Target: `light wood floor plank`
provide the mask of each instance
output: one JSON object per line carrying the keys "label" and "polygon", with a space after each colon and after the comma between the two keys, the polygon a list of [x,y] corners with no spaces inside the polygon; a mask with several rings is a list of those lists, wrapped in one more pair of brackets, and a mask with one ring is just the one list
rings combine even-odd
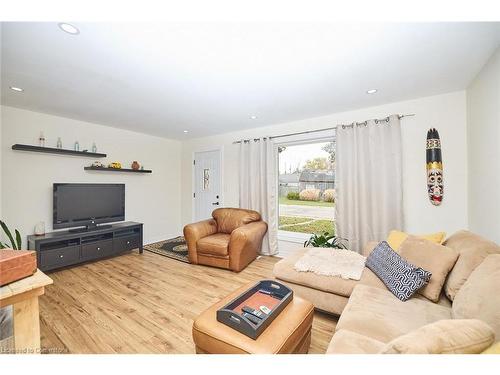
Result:
{"label": "light wood floor plank", "polygon": [[[187,264],[145,251],[142,255],[134,252],[121,256],[49,273],[55,284],[46,287],[46,293],[40,298],[41,344],[44,351],[78,353],[195,353],[191,332],[193,319],[211,305],[242,285],[263,279],[272,279],[272,267],[280,258],[270,257],[260,257],[240,273],[209,267]],[[336,318],[317,311],[314,318],[310,353],[324,353],[333,334]]]}

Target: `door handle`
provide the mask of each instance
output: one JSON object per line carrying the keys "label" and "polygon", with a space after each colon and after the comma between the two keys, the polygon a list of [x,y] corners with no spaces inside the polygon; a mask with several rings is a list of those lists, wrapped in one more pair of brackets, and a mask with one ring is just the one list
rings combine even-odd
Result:
{"label": "door handle", "polygon": [[215,202],[211,204],[213,205],[217,205],[218,207],[219,203],[220,202]]}

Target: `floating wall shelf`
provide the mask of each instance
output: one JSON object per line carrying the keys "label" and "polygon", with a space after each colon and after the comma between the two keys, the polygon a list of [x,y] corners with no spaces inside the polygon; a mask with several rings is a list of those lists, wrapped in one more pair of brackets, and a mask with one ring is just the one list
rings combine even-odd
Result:
{"label": "floating wall shelf", "polygon": [[84,167],[84,170],[99,171],[120,172],[139,173],[152,173],[152,170],[139,170],[120,168],[121,169],[116,168],[100,167],[94,167],[90,166],[88,167]]}
{"label": "floating wall shelf", "polygon": [[67,149],[63,149],[47,147],[35,146],[31,145],[15,144],[11,147],[14,150],[26,151],[44,153],[59,154],[87,157],[96,158],[102,158],[107,156],[106,154],[80,151],[76,151]]}

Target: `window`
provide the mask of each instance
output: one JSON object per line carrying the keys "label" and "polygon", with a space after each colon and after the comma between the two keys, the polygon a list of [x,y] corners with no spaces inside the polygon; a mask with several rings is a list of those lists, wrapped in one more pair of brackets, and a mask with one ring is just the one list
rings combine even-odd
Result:
{"label": "window", "polygon": [[299,239],[308,237],[313,233],[334,233],[334,198],[335,176],[334,170],[335,158],[335,142],[316,142],[315,143],[282,145],[278,148],[279,170],[278,184],[279,200],[279,235],[291,235]]}

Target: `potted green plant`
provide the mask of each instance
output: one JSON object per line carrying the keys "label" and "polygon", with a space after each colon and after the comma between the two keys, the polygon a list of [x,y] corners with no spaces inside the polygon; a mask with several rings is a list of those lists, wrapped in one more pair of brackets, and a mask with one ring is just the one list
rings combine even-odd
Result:
{"label": "potted green plant", "polygon": [[327,231],[323,234],[313,234],[308,240],[304,242],[304,247],[312,246],[313,247],[335,248],[338,249],[347,249],[347,240],[339,237],[335,236],[335,234],[329,234]]}
{"label": "potted green plant", "polygon": [[15,250],[21,250],[22,242],[20,233],[16,228],[15,231],[15,240],[10,230],[7,226],[6,223],[0,220],[0,225],[8,238],[12,246],[8,246],[7,244],[0,241],[0,249],[10,248],[10,247]]}

